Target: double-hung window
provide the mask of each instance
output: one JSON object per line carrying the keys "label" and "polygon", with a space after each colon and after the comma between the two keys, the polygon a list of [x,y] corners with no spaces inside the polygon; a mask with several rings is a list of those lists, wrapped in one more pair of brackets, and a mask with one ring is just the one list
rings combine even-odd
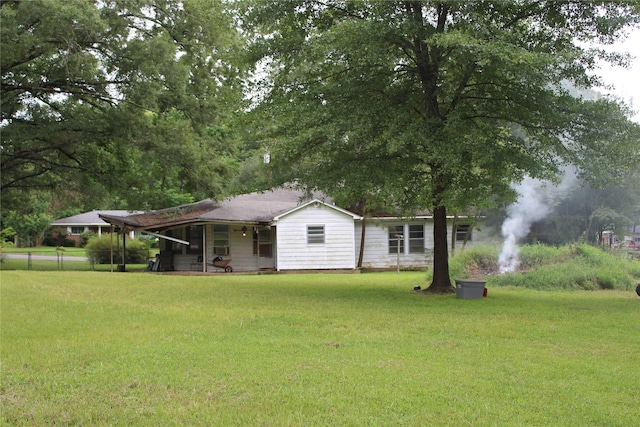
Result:
{"label": "double-hung window", "polygon": [[414,224],[409,226],[409,253],[425,253],[424,240],[424,224]]}
{"label": "double-hung window", "polygon": [[221,256],[230,254],[229,245],[230,247],[229,230],[229,226],[225,225],[213,225],[213,250],[215,255]]}
{"label": "double-hung window", "polygon": [[455,231],[456,241],[471,241],[472,239],[472,229],[470,224],[457,224],[456,227]]}
{"label": "double-hung window", "polygon": [[85,232],[85,227],[83,226],[71,226],[70,229],[70,234],[75,235],[79,235]]}
{"label": "double-hung window", "polygon": [[395,254],[400,253],[404,253],[404,225],[397,225],[395,226],[390,226],[388,229],[388,242],[389,254]]}

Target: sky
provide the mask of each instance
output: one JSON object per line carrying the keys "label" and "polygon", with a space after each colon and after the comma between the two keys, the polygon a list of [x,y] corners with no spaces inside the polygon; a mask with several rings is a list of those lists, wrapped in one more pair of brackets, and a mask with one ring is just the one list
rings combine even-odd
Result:
{"label": "sky", "polygon": [[603,66],[598,74],[602,76],[605,82],[616,87],[612,91],[604,89],[598,88],[595,89],[603,93],[610,93],[620,97],[628,104],[633,100],[633,108],[636,112],[633,120],[640,123],[640,28],[636,28],[624,41],[615,44],[612,48],[618,52],[627,52],[635,57],[631,65],[628,69],[617,67]]}

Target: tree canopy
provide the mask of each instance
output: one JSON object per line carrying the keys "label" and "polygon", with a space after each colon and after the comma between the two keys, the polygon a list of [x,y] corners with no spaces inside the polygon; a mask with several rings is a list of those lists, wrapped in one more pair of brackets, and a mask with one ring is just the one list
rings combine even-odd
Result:
{"label": "tree canopy", "polygon": [[78,0],[47,0],[9,1],[1,3],[1,73],[2,189],[5,206],[18,203],[17,196],[32,189],[85,194],[98,198],[110,195],[110,208],[117,200],[130,209],[164,207],[174,202],[218,195],[235,167],[234,143],[229,131],[230,117],[240,106],[242,91],[237,78],[240,72],[233,59],[240,45],[237,31],[223,1],[121,0],[92,1]]}
{"label": "tree canopy", "polygon": [[596,58],[624,65],[625,55],[611,55],[593,45],[611,43],[640,20],[639,4],[617,1],[587,2],[567,1],[460,2],[434,1],[367,1],[307,0],[280,2],[250,1],[242,20],[253,27],[251,54],[266,77],[256,115],[271,124],[263,136],[275,141],[271,146],[275,178],[342,195],[353,202],[362,198],[391,205],[407,213],[427,207],[434,215],[434,276],[430,291],[451,290],[448,268],[447,210],[486,205],[513,194],[508,185],[527,176],[555,180],[565,164],[572,164],[596,185],[606,185],[617,178],[606,165],[614,164],[622,171],[638,160],[638,126],[628,120],[628,107],[608,97],[590,100],[572,94],[572,88],[589,88],[602,83],[597,75]]}

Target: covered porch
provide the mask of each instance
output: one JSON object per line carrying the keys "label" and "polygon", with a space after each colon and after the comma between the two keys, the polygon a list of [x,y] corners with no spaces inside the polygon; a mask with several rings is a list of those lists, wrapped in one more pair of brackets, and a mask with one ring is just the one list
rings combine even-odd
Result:
{"label": "covered porch", "polygon": [[153,270],[160,271],[190,271],[211,273],[235,271],[240,272],[266,270],[272,270],[276,268],[275,239],[275,227],[263,224],[237,223],[201,223],[172,228],[153,234],[160,238],[160,252]]}

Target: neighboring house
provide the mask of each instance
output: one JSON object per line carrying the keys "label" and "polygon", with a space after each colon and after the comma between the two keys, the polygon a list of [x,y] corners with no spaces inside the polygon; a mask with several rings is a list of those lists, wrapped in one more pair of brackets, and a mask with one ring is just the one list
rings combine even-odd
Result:
{"label": "neighboring house", "polygon": [[[236,271],[330,269],[355,269],[358,265],[363,219],[360,215],[334,205],[329,198],[316,194],[309,198],[301,191],[283,188],[264,192],[241,195],[218,202],[209,199],[191,204],[122,217],[101,213],[101,218],[128,231],[140,231],[152,234],[160,238],[159,270],[198,271],[210,272],[221,271],[219,262],[214,263],[215,258],[220,257]],[[425,267],[431,258],[433,243],[432,217],[421,216],[409,219],[394,217],[367,218],[365,225],[365,243],[362,253],[362,268],[395,268],[399,260],[401,268]],[[455,232],[470,245],[487,239],[482,233],[469,230],[469,223],[460,223]]]}
{"label": "neighboring house", "polygon": [[640,224],[633,224],[630,228],[630,236],[625,236],[625,241],[629,241],[633,242],[633,243],[636,248],[640,248]]}
{"label": "neighboring house", "polygon": [[86,232],[92,232],[99,236],[105,233],[110,233],[112,225],[100,218],[102,214],[115,217],[115,216],[122,217],[132,215],[132,211],[120,210],[96,210],[84,213],[56,220],[51,223],[53,237],[70,239],[75,241],[77,246],[80,240],[80,235]]}

